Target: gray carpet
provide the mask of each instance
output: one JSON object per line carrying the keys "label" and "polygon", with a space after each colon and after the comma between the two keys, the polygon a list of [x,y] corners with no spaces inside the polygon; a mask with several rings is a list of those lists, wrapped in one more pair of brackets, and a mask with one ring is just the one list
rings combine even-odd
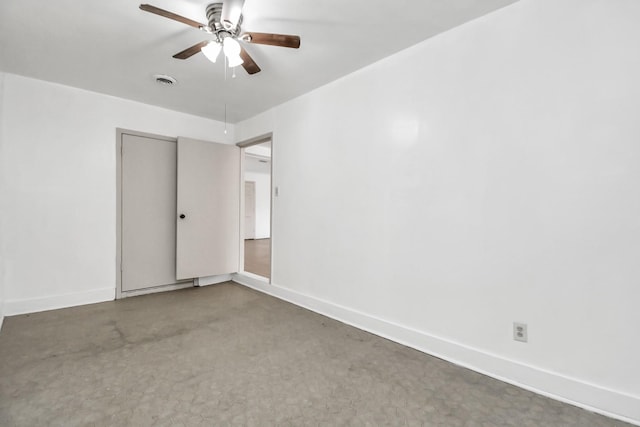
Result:
{"label": "gray carpet", "polygon": [[530,393],[237,285],[229,283],[202,288],[196,288],[74,308],[6,318],[0,337],[0,426],[105,426],[124,425],[209,426],[240,425],[265,426],[405,425],[422,426],[621,426],[625,424]]}

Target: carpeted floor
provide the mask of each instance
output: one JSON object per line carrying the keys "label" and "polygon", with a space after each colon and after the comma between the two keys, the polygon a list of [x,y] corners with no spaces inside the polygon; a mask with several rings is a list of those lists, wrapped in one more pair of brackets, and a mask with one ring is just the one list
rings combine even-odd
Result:
{"label": "carpeted floor", "polygon": [[437,426],[622,426],[626,424],[559,403],[448,363],[232,283],[201,287],[61,310],[6,318],[0,336],[0,426],[149,426],[223,426],[227,425],[278,426],[394,425]]}

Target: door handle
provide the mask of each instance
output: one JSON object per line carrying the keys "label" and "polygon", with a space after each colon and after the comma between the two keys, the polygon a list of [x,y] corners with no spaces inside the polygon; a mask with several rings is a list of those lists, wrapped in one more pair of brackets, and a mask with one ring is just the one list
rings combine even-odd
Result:
{"label": "door handle", "polygon": [[179,218],[180,216],[180,219],[184,219],[186,217],[185,214],[180,214]]}

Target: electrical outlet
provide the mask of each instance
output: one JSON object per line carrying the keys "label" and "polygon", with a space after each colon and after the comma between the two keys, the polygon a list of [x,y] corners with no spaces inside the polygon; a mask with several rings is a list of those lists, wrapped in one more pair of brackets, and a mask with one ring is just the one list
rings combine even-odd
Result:
{"label": "electrical outlet", "polygon": [[527,342],[528,341],[528,337],[527,324],[523,323],[514,322],[513,325],[513,339],[517,341],[523,342]]}

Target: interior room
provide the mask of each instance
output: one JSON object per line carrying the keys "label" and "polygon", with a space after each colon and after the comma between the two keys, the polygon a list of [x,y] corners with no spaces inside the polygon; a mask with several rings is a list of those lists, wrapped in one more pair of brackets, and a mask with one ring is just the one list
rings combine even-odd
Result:
{"label": "interior room", "polygon": [[[640,2],[633,0],[414,0],[399,2],[260,0],[156,0],[152,2],[3,0],[0,4],[0,425],[417,425],[640,426],[640,343],[634,330],[640,323],[640,119]],[[246,244],[266,243],[251,254]]]}

